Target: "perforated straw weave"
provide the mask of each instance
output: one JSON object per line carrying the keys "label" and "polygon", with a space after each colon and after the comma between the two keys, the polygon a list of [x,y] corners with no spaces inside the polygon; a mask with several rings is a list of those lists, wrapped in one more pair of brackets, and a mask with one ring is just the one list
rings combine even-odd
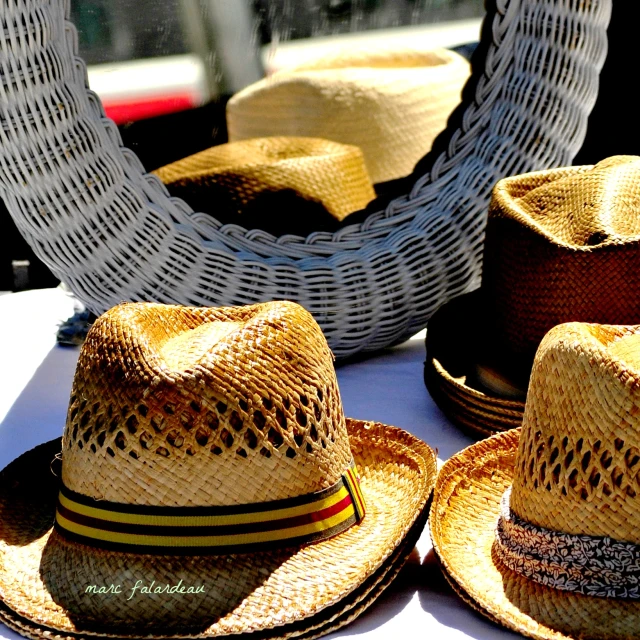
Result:
{"label": "perforated straw weave", "polygon": [[[118,305],[98,319],[91,329],[78,360],[63,443],[62,481],[70,490],[94,499],[141,505],[189,506],[214,505],[224,506],[284,499],[320,491],[335,484],[352,459],[331,354],[314,319],[299,306],[286,301],[236,308],[194,308],[148,304]],[[134,483],[123,468],[136,468]],[[167,477],[171,477],[172,491],[167,491]]]}
{"label": "perforated straw weave", "polygon": [[[424,523],[436,472],[436,454],[424,443],[400,429],[344,417],[331,354],[322,332],[309,313],[294,303],[284,301],[230,308],[201,308],[151,304],[119,304],[95,321],[82,348],[76,369],[59,463],[60,441],[52,441],[24,454],[0,473],[0,617],[31,637],[46,629],[64,633],[124,637],[210,637],[255,632],[261,637],[283,637],[340,627],[371,603],[404,562]],[[142,584],[200,586],[203,590],[168,594],[156,591],[126,597],[139,580]],[[91,593],[87,586],[123,584],[118,594]],[[319,493],[325,498],[322,508],[306,509]]]}
{"label": "perforated straw weave", "polygon": [[36,253],[97,314],[124,300],[150,300],[196,305],[235,305],[282,298],[296,300],[315,315],[337,357],[381,348],[414,334],[446,299],[478,285],[487,202],[496,179],[530,170],[569,164],[584,138],[587,117],[596,97],[598,76],[606,51],[606,30],[612,2],[517,0],[489,2],[478,55],[461,103],[445,130],[396,199],[373,206],[365,220],[336,232],[276,238],[264,232],[219,223],[208,215],[194,213],[183,201],[172,199],[156,177],[147,175],[134,153],[123,148],[115,125],[106,119],[100,101],[87,87],[86,69],[77,56],[77,32],[65,19],[69,3],[58,0],[5,0],[0,7],[0,72],[0,191],[19,229]]}
{"label": "perforated straw weave", "polygon": [[[538,639],[585,638],[615,640],[640,638],[640,602],[637,598],[637,563],[628,551],[615,557],[615,550],[607,558],[598,580],[599,595],[587,595],[579,589],[589,577],[584,549],[596,543],[609,550],[619,543],[640,544],[640,440],[638,426],[640,410],[640,327],[566,323],[549,330],[537,351],[530,382],[522,428],[495,435],[465,449],[445,463],[438,477],[430,519],[434,547],[449,579],[465,601],[491,619],[525,635]],[[562,549],[551,537],[537,542],[534,553],[523,553],[508,569],[496,548],[496,530],[503,494],[511,486],[510,509],[529,526],[561,536],[568,534],[578,538]],[[625,586],[636,594],[619,595],[625,584],[618,571],[636,572],[636,579]],[[543,581],[533,577],[539,560],[549,561],[549,572]],[[617,597],[603,597],[602,591],[618,587]]]}

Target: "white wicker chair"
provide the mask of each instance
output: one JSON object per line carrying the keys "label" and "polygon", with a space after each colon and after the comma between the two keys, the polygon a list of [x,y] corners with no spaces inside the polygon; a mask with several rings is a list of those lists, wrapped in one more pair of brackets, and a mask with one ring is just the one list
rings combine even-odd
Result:
{"label": "white wicker chair", "polygon": [[145,172],[134,153],[122,147],[116,126],[105,117],[99,99],[88,89],[85,65],[77,57],[77,32],[66,20],[69,0],[2,0],[0,11],[0,194],[22,233],[37,254],[93,311],[100,312],[123,300],[150,300],[196,305],[235,305],[282,298],[299,301],[316,316],[338,358],[398,342],[422,327],[442,302],[478,285],[486,210],[492,187],[503,176],[570,163],[584,138],[587,118],[597,95],[598,74],[605,57],[611,0],[489,0],[479,53],[461,104],[427,158],[420,163],[412,189],[363,221],[336,232],[276,238],[264,232],[221,223],[170,197],[160,181]]}

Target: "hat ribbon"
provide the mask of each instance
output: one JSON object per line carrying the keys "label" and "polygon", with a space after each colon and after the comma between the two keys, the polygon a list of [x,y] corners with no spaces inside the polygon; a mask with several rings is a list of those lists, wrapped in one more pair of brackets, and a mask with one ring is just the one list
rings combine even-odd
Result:
{"label": "hat ribbon", "polygon": [[500,515],[496,529],[494,551],[505,566],[524,577],[546,586],[591,596],[640,599],[640,545],[607,537],[570,534],[540,527],[519,517],[510,508],[511,486],[502,497]]}
{"label": "hat ribbon", "polygon": [[292,546],[324,540],[344,531],[364,518],[365,506],[354,461],[334,485],[323,490],[295,497],[267,502],[225,506],[169,507],[125,504],[93,499],[75,492],[62,485],[59,493],[55,524],[56,530],[65,537],[95,547],[135,553],[201,555],[229,554]]}

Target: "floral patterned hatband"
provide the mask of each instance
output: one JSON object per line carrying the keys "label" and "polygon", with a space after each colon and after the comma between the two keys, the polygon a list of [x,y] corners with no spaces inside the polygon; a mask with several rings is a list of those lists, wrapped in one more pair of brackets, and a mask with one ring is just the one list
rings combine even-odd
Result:
{"label": "floral patterned hatband", "polygon": [[519,517],[510,508],[511,487],[502,496],[494,549],[506,567],[527,578],[546,586],[590,596],[636,599],[640,598],[640,545],[610,538],[587,535],[575,535],[539,527]]}

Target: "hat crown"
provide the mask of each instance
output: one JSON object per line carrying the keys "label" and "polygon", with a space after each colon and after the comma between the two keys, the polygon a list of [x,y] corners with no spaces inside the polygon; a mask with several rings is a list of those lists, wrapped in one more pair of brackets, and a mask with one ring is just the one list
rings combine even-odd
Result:
{"label": "hat crown", "polygon": [[541,343],[534,364],[528,393],[511,494],[511,507],[518,516],[538,526],[568,533],[610,537],[640,544],[640,328],[569,323],[553,328]]}
{"label": "hat crown", "polygon": [[495,190],[490,216],[510,218],[528,227],[535,233],[554,243],[576,248],[619,243],[640,237],[640,156],[613,156],[594,165],[531,173],[502,180]]}
{"label": "hat crown", "polygon": [[[320,206],[338,220],[366,206],[375,196],[362,151],[354,146],[317,138],[305,137],[276,136],[237,141],[215,146],[164,166],[154,172],[174,195],[206,209],[219,192],[228,214],[246,216],[240,219],[250,228],[258,210],[267,209],[271,197],[280,192],[281,197],[296,196]],[[263,217],[256,222],[260,228],[272,229]]]}
{"label": "hat crown", "polygon": [[485,240],[482,285],[487,331],[496,347],[489,356],[498,362],[497,366],[523,386],[528,379],[535,352],[545,334],[557,324],[576,321],[609,324],[637,324],[640,320],[640,157],[617,155],[593,166],[573,167],[536,172],[501,180],[495,187],[490,207]]}
{"label": "hat crown", "polygon": [[145,303],[122,304],[97,319],[82,348],[76,371],[63,441],[62,480],[66,487],[90,498],[128,504],[163,506],[209,506],[243,504],[290,498],[318,491],[336,483],[352,459],[331,353],[320,328],[310,314],[293,302],[276,302],[233,308],[197,308]]}
{"label": "hat crown", "polygon": [[431,147],[436,136],[442,131],[451,112],[460,103],[460,92],[470,73],[470,65],[461,55],[441,49],[436,52],[427,52],[404,47],[357,51],[357,47],[304,61],[246,87],[231,98],[226,109],[229,140],[233,141],[270,135],[319,137],[356,146],[362,149],[369,174],[374,184],[409,175],[416,163]]}

